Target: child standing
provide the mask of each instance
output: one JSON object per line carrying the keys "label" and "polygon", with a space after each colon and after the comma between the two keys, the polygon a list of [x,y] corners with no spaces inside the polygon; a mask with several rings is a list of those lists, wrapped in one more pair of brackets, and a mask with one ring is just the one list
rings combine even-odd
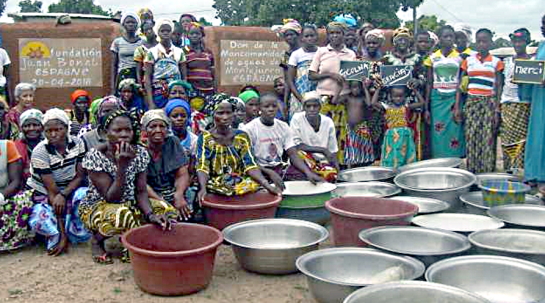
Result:
{"label": "child standing", "polygon": [[[372,103],[376,107],[382,107],[384,111],[384,115],[386,126],[386,130],[382,146],[382,151],[381,166],[396,168],[416,161],[416,151],[413,131],[409,126],[409,118],[412,110],[420,107],[424,104],[424,100],[422,96],[414,85],[400,86],[394,86],[390,88],[387,93],[388,103],[378,103],[381,85],[379,81],[379,86],[374,94]],[[406,103],[406,97],[408,93],[408,89],[414,93],[419,101],[409,104]]]}
{"label": "child standing", "polygon": [[372,136],[372,132],[369,124],[372,110],[370,93],[366,85],[360,81],[349,81],[350,93],[342,98],[342,101],[345,105],[348,116],[348,123],[346,126],[347,132],[344,151],[345,165],[349,168],[372,164],[375,159]]}

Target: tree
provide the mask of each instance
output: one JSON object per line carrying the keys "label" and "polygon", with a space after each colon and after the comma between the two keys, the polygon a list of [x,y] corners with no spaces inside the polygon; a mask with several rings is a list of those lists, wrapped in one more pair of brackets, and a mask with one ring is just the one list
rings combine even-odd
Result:
{"label": "tree", "polygon": [[511,47],[513,46],[510,40],[500,37],[494,41],[494,43],[493,47],[496,48]]}
{"label": "tree", "polygon": [[47,11],[50,13],[69,13],[88,14],[92,14],[109,16],[109,14],[106,10],[105,12],[100,5],[95,5],[93,0],[61,0],[57,3],[50,4]]}
{"label": "tree", "polygon": [[2,15],[5,10],[7,0],[0,0],[0,16]]}
{"label": "tree", "polygon": [[202,17],[197,21],[203,26],[212,26],[212,23],[208,21],[203,17]]}
{"label": "tree", "polygon": [[361,21],[372,22],[376,26],[384,28],[395,28],[401,23],[396,14],[399,9],[403,7],[408,8],[421,3],[421,0],[322,0],[309,1],[305,0],[271,0],[267,1],[257,0],[216,0],[213,6],[217,11],[216,18],[221,19],[224,25],[240,25],[269,26],[281,23],[284,18],[291,18],[299,20],[302,23],[314,23],[319,26],[323,26],[330,22],[334,16],[342,13],[351,14]]}
{"label": "tree", "polygon": [[23,0],[19,2],[20,11],[21,13],[34,12],[41,12],[42,6],[43,5],[42,1],[34,0],[36,1],[28,0]]}
{"label": "tree", "polygon": [[[418,30],[433,31],[431,32],[437,33],[439,29],[443,26],[447,24],[448,23],[444,20],[440,20],[437,16],[433,15],[429,16],[425,15],[423,15],[418,18]],[[405,27],[406,27],[412,32],[414,32],[414,25],[413,21],[409,21],[405,23]]]}

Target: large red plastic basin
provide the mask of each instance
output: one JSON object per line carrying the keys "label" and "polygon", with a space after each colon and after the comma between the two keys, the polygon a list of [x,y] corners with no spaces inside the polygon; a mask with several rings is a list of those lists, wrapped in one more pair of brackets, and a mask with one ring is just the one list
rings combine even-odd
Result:
{"label": "large red plastic basin", "polygon": [[205,216],[208,224],[216,228],[221,230],[229,225],[243,221],[255,219],[274,218],[276,210],[283,197],[270,194],[267,192],[257,192],[239,196],[226,196],[211,194],[207,194],[203,200],[202,204],[204,208]]}
{"label": "large red plastic basin", "polygon": [[185,295],[197,292],[207,287],[212,277],[215,258],[217,248],[223,241],[222,233],[216,229],[209,226],[185,223],[173,224],[171,231],[162,231],[159,227],[152,225],[147,225],[127,231],[122,237],[123,244],[129,251],[136,284],[144,291],[152,294],[168,296]]}
{"label": "large red plastic basin", "polygon": [[379,226],[400,225],[400,226],[409,225],[413,217],[417,213],[418,209],[416,205],[406,202],[381,198],[365,197],[343,197],[339,198],[335,198],[326,202],[326,207],[331,213],[331,222],[333,230],[333,241],[336,246],[366,246],[358,237],[359,232],[365,229]]}

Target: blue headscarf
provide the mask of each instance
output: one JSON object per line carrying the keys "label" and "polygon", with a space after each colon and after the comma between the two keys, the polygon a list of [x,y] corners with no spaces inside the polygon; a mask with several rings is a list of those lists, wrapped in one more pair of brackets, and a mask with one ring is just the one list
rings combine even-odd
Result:
{"label": "blue headscarf", "polygon": [[335,22],[343,23],[349,28],[353,28],[357,27],[357,20],[350,14],[340,14],[342,15],[335,16],[333,20]]}
{"label": "blue headscarf", "polygon": [[187,115],[186,126],[190,126],[191,114],[191,109],[189,104],[187,100],[181,99],[172,99],[166,104],[165,108],[165,112],[168,117],[169,117],[172,112],[175,108],[181,107],[182,108],[186,111]]}

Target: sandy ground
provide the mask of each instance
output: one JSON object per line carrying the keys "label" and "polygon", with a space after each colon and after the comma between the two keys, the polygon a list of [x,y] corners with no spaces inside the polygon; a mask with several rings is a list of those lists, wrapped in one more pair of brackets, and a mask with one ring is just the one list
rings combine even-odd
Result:
{"label": "sandy ground", "polygon": [[282,276],[268,276],[249,273],[243,270],[237,262],[230,247],[223,245],[218,250],[212,283],[203,291],[186,297],[160,297],[147,294],[140,290],[134,282],[131,265],[122,263],[116,260],[115,264],[106,266],[93,263],[90,253],[90,244],[81,244],[76,247],[72,246],[68,254],[57,257],[48,257],[42,246],[29,247],[14,253],[0,254],[0,302],[28,302],[39,303],[68,302],[95,302],[106,303],[139,302],[149,303],[172,302],[182,303],[197,302],[201,303],[219,302],[224,303],[233,302],[242,303],[246,302],[273,303],[310,303],[314,302],[308,292],[305,277],[301,274]]}

